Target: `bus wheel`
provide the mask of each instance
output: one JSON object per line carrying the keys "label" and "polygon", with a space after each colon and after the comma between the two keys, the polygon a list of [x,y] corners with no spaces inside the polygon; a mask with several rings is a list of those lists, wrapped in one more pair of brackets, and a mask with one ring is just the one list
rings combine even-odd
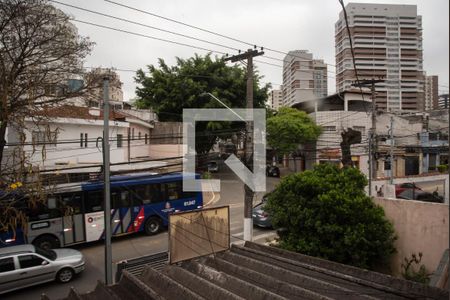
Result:
{"label": "bus wheel", "polygon": [[145,233],[148,235],[154,235],[158,233],[161,229],[162,226],[161,221],[159,218],[155,217],[151,217],[147,219],[144,229],[145,229]]}
{"label": "bus wheel", "polygon": [[48,236],[43,236],[39,237],[33,241],[33,245],[46,250],[57,248],[61,247],[60,246],[59,240],[55,237],[47,235]]}

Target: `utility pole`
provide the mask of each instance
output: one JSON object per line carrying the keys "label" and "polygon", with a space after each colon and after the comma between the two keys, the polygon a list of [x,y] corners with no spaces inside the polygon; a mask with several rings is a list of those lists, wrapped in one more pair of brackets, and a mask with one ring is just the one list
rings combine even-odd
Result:
{"label": "utility pole", "polygon": [[[225,59],[227,61],[236,62],[247,58],[247,78],[246,101],[246,106],[247,110],[253,109],[253,57],[263,55],[263,51],[248,49],[248,51]],[[245,194],[244,199],[244,241],[252,241],[253,231],[252,209],[253,207],[253,198],[254,192],[245,184],[244,189]],[[253,156],[252,125],[251,121],[246,121],[245,159],[245,165],[253,172]]]}
{"label": "utility pole", "polygon": [[395,117],[391,116],[390,121],[390,139],[391,143],[390,144],[390,166],[391,170],[390,175],[390,182],[391,186],[393,184],[394,170],[394,129],[394,118]]}
{"label": "utility pole", "polygon": [[109,77],[105,76],[103,79],[103,99],[104,97],[103,106],[104,119],[103,144],[103,161],[104,183],[104,216],[105,238],[105,281],[106,285],[112,285],[112,256],[111,233],[111,217],[110,184],[110,160],[109,137]]}
{"label": "utility pole", "polygon": [[372,124],[369,133],[368,143],[369,147],[369,179],[368,177],[369,185],[369,196],[372,196],[372,183],[373,179],[376,179],[377,175],[377,163],[376,159],[378,144],[377,140],[376,127],[376,116],[377,112],[376,107],[376,99],[375,84],[380,82],[384,82],[384,80],[380,79],[377,80],[372,78],[371,80],[358,80],[358,82],[353,82],[351,86],[360,87],[365,87],[370,86],[371,90],[371,98],[372,102],[371,109],[371,122]]}

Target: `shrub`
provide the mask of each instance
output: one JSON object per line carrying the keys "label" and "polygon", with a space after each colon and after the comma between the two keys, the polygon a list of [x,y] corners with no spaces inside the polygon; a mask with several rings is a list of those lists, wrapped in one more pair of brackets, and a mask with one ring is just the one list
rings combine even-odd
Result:
{"label": "shrub", "polygon": [[300,173],[292,174],[283,178],[275,190],[270,195],[265,209],[269,211],[274,226],[283,229],[280,239],[280,247],[289,250],[338,262],[371,269],[376,265],[387,263],[389,256],[396,251],[393,245],[395,236],[392,224],[385,218],[384,210],[373,202],[364,192],[364,187],[368,184],[365,177],[358,169],[350,168],[340,169],[332,164],[317,165],[314,169]]}
{"label": "shrub", "polygon": [[448,165],[444,165],[446,164],[442,165],[438,165],[437,168],[440,173],[444,173],[448,171]]}

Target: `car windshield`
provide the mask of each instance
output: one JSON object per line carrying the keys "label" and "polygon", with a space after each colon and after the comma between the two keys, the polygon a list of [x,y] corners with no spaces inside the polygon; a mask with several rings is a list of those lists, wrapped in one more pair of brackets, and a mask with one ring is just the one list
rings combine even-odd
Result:
{"label": "car windshield", "polygon": [[47,250],[37,247],[35,247],[35,252],[51,260],[55,260],[57,256],[55,252],[52,250]]}

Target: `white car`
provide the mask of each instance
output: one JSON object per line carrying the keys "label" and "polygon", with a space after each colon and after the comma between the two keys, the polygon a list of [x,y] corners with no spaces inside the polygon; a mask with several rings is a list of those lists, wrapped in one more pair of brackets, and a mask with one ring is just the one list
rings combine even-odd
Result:
{"label": "white car", "polygon": [[0,294],[31,286],[56,280],[63,283],[67,283],[73,279],[74,275],[83,271],[85,266],[84,258],[81,252],[71,249],[60,249],[46,250],[30,245],[20,245],[10,247],[0,248]]}

